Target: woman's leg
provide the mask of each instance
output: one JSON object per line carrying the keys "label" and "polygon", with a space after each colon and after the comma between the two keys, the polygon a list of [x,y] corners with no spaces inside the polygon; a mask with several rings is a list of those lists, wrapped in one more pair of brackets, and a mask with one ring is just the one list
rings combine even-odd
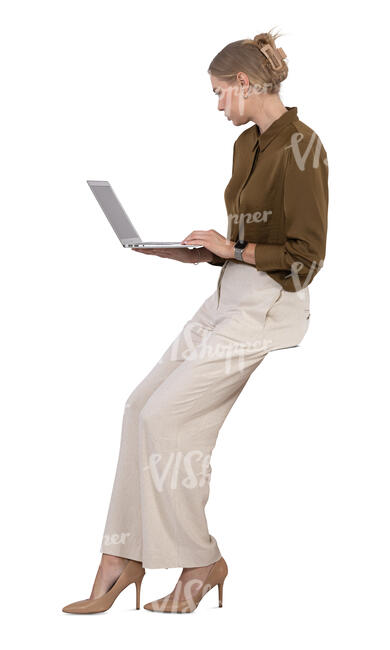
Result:
{"label": "woman's leg", "polygon": [[149,568],[188,567],[207,566],[217,561],[221,556],[216,540],[209,532],[204,509],[209,497],[209,483],[211,471],[210,459],[220,429],[227,415],[253,371],[265,357],[265,351],[259,345],[237,346],[226,334],[220,335],[217,326],[193,348],[192,354],[179,364],[150,395],[139,414],[139,484],[141,505],[142,543],[142,558],[144,566]]}
{"label": "woman's leg", "polygon": [[144,379],[132,392],[126,402],[123,415],[120,448],[116,472],[101,548],[102,554],[143,561],[143,540],[139,464],[139,415],[146,402],[171,373],[183,363],[190,347],[199,344],[210,332],[212,307],[216,299],[216,291],[204,301],[204,302],[195,314],[184,326],[179,334],[168,347],[160,359]]}
{"label": "woman's leg", "polygon": [[250,347],[246,350],[233,345],[231,350],[225,345],[230,342],[224,334],[220,336],[211,322],[209,307],[216,303],[216,295],[212,295],[202,306],[169,347],[154,368],[136,388],[125,403],[119,458],[101,550],[103,555],[91,596],[96,598],[105,593],[124,568],[127,558],[140,561],[146,568],[183,567],[183,571],[172,596],[177,597],[189,580],[205,578],[211,564],[221,557],[215,538],[209,534],[204,509],[209,495],[210,458],[220,427],[251,374],[265,356],[264,350]]}
{"label": "woman's leg", "polygon": [[144,379],[132,392],[126,402],[123,415],[120,448],[113,488],[101,546],[102,558],[95,579],[90,598],[97,598],[103,595],[117,579],[125,567],[129,558],[142,563],[142,536],[141,499],[139,485],[139,452],[138,443],[139,425],[138,420],[141,409],[154,391],[174,369],[184,361],[188,346],[188,341],[185,332],[191,329],[191,341],[196,344],[209,332],[208,306],[215,298],[210,295],[196,313],[196,319],[193,318],[185,324],[182,330],[166,350],[161,358]]}

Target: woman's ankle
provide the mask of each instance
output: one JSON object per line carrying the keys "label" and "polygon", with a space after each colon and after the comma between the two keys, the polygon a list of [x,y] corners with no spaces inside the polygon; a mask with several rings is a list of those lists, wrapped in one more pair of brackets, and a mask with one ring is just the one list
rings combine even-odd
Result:
{"label": "woman's ankle", "polygon": [[101,558],[101,562],[108,565],[112,565],[115,566],[127,563],[128,559],[121,556],[117,556],[104,553],[103,553]]}

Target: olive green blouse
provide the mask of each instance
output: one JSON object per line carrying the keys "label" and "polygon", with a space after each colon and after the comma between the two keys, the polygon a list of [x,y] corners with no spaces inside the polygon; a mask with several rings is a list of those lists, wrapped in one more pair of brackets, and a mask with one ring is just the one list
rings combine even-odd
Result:
{"label": "olive green blouse", "polygon": [[[241,133],[234,143],[232,176],[225,190],[224,197],[228,215],[228,225],[227,240],[236,241],[238,237],[242,240],[255,243],[255,265],[258,270],[265,271],[287,291],[296,291],[309,284],[323,265],[326,248],[328,197],[328,173],[327,154],[317,134],[308,126],[299,120],[296,107],[287,107],[286,111],[262,133],[256,123]],[[227,260],[215,255],[210,264],[222,266]],[[241,264],[246,262],[233,259],[233,262]]]}

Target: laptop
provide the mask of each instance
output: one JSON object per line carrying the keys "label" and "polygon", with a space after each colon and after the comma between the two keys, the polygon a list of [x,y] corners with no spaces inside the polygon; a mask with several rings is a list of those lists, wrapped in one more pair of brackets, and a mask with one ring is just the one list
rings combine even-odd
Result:
{"label": "laptop", "polygon": [[182,244],[179,242],[143,241],[122,206],[114,192],[109,182],[105,181],[86,180],[89,186],[108,220],[123,246],[129,248],[202,248],[198,245]]}

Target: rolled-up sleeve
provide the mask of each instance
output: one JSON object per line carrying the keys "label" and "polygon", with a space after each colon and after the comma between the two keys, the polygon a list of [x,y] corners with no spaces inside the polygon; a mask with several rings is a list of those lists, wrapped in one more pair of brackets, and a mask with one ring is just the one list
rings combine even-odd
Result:
{"label": "rolled-up sleeve", "polygon": [[[325,257],[326,247],[328,200],[328,167],[326,151],[320,141],[310,139],[306,135],[299,150],[293,147],[288,148],[284,184],[283,205],[284,209],[286,241],[283,245],[265,244],[255,244],[255,265],[258,270],[267,271],[289,270],[305,277],[311,272],[316,273],[322,265]],[[307,158],[305,151],[309,151]]]}

